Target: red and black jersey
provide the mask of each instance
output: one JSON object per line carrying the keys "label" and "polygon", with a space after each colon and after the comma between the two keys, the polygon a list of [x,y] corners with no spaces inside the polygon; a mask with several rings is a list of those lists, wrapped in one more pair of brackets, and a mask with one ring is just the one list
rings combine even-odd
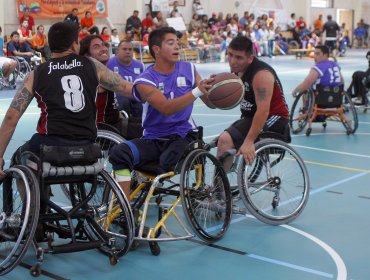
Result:
{"label": "red and black jersey", "polygon": [[41,110],[41,114],[38,122],[37,129],[38,133],[48,135],[58,135],[73,140],[82,140],[82,139],[95,141],[97,132],[96,121],[96,100],[98,83],[98,79],[95,66],[90,59],[74,54],[59,58],[53,58],[42,64],[36,68],[34,75],[33,91]]}
{"label": "red and black jersey", "polygon": [[255,94],[253,88],[253,79],[256,73],[262,70],[266,70],[270,72],[274,75],[275,79],[272,98],[270,105],[269,116],[275,115],[283,118],[288,119],[289,114],[288,107],[286,103],[281,83],[275,71],[271,66],[264,62],[259,60],[255,57],[253,61],[246,71],[243,75],[242,80],[244,82],[245,90],[244,98],[241,102],[240,105],[242,116],[246,117],[251,118],[253,117],[257,109],[255,98]]}
{"label": "red and black jersey", "polygon": [[96,101],[97,107],[97,123],[103,123],[112,124],[118,122],[120,119],[120,114],[118,109],[117,108],[117,100],[116,100],[114,92],[103,89],[100,86],[100,89],[98,93]]}

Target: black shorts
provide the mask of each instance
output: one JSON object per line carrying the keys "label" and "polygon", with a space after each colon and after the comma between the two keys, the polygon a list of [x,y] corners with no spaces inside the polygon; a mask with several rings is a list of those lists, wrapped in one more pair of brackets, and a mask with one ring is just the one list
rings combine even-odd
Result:
{"label": "black shorts", "polygon": [[329,49],[331,51],[335,49],[336,49],[337,45],[337,41],[335,40],[327,40],[326,39],[325,44]]}
{"label": "black shorts", "polygon": [[[233,123],[230,127],[225,130],[230,134],[236,149],[239,149],[243,143],[249,131],[252,124],[253,118],[241,118]],[[282,135],[283,139],[285,139],[288,143],[290,140],[290,136],[288,139],[286,134],[289,134],[289,127],[288,120],[283,118],[279,116],[270,116],[267,120],[263,128],[263,131],[268,131],[277,133]]]}

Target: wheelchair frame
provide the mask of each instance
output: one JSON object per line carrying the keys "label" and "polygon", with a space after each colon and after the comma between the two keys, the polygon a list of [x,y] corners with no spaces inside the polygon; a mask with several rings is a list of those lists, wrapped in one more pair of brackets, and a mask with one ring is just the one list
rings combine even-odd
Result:
{"label": "wheelchair frame", "polygon": [[[7,176],[3,181],[2,213],[3,221],[0,228],[0,250],[3,242],[12,243],[11,235],[6,233],[12,226],[16,229],[23,224],[29,224],[23,221],[31,220],[28,231],[22,230],[18,239],[23,241],[15,243],[12,250],[4,261],[0,265],[0,276],[8,273],[19,263],[31,243],[36,252],[37,263],[31,267],[30,272],[33,276],[40,276],[44,253],[55,253],[73,252],[92,249],[98,249],[103,253],[109,256],[110,264],[115,265],[120,257],[128,252],[133,241],[134,233],[134,220],[128,201],[119,186],[109,174],[104,170],[99,162],[81,162],[68,165],[64,162],[56,165],[52,162],[45,162],[42,155],[39,159],[31,153],[25,152],[22,157],[22,165],[15,166],[6,170]],[[70,195],[70,204],[65,209],[50,199],[51,186],[62,183],[68,184]],[[22,212],[17,214],[12,213],[18,209],[13,209],[13,199],[8,197],[12,194],[20,193],[19,188],[27,190],[18,195],[21,201],[26,200],[26,208],[22,207]],[[58,243],[63,239],[69,239],[69,243],[53,244],[55,233],[59,238]],[[80,151],[82,147],[70,147],[69,148],[73,153],[75,148]],[[47,242],[47,248],[43,248],[39,243]],[[13,216],[18,218],[18,223],[9,223],[14,220]],[[9,181],[14,183],[9,185]]]}
{"label": "wheelchair frame", "polygon": [[[320,107],[316,104],[317,94],[311,89],[297,94],[293,103],[289,118],[289,124],[294,135],[302,131],[308,123],[308,127],[305,134],[308,136],[312,133],[312,122],[321,122],[325,129],[327,125],[327,121],[341,122],[345,128],[347,135],[354,134],[358,127],[358,119],[357,112],[349,95],[344,91],[342,91],[343,101],[341,105],[335,107],[325,108]],[[321,115],[325,116],[324,117],[323,121],[317,119],[316,117]],[[351,114],[352,118],[348,118],[345,113]]]}

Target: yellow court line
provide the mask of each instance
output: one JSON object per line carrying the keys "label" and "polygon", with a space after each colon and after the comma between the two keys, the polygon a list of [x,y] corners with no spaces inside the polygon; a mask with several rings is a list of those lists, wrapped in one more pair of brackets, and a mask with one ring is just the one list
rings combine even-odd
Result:
{"label": "yellow court line", "polygon": [[342,169],[346,170],[353,171],[363,172],[370,173],[370,170],[355,168],[348,167],[336,165],[324,163],[316,162],[312,161],[308,161],[304,160],[305,163],[309,164],[322,166],[335,168]]}

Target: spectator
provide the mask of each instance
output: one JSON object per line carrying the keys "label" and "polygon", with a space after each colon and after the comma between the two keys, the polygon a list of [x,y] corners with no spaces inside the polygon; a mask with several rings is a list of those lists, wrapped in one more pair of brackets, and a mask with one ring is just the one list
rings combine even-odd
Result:
{"label": "spectator", "polygon": [[156,15],[153,19],[153,23],[154,21],[155,28],[159,28],[167,25],[165,18],[164,18],[162,13],[163,12],[159,11],[157,13],[156,11]]}
{"label": "spectator", "polygon": [[111,40],[111,35],[109,31],[108,27],[103,27],[101,32],[100,36],[103,40],[105,42],[109,42],[110,44]]}
{"label": "spectator", "polygon": [[206,14],[204,9],[202,5],[201,4],[200,0],[193,0],[192,8],[193,10],[193,14],[196,14],[200,17],[198,18],[202,18],[202,16]]}
{"label": "spectator", "polygon": [[141,21],[139,17],[139,12],[138,10],[134,10],[133,15],[128,18],[126,22],[126,27],[125,31],[130,30],[134,32],[137,32],[138,29],[142,27]]}
{"label": "spectator", "polygon": [[[109,59],[107,66],[109,69],[121,75],[121,77],[129,82],[134,82],[138,75],[144,72],[144,66],[142,62],[133,59],[133,45],[131,41],[127,40],[122,40],[117,49],[116,56]],[[118,109],[123,110],[131,117],[140,118],[141,120],[142,110],[142,104],[132,99],[116,94],[116,96],[118,103]]]}
{"label": "spectator", "polygon": [[234,37],[238,35],[239,30],[237,22],[234,18],[231,18],[231,20],[229,24],[227,24],[227,30],[231,32],[232,33]]}
{"label": "spectator", "polygon": [[115,53],[117,48],[120,42],[120,39],[118,34],[118,30],[115,28],[114,27],[111,31],[111,39],[112,53],[116,54]]}
{"label": "spectator", "polygon": [[306,28],[307,26],[306,22],[305,22],[303,17],[301,16],[300,16],[298,21],[296,22],[296,26],[301,27],[302,27]]}
{"label": "spectator", "polygon": [[24,19],[28,21],[28,27],[31,31],[33,33],[35,32],[34,27],[35,29],[35,23],[34,18],[30,15],[30,11],[29,7],[25,7],[23,11],[23,15],[22,15],[19,20],[21,25]]}
{"label": "spectator", "polygon": [[276,15],[275,11],[269,11],[269,16],[266,22],[266,24],[270,31],[270,26],[271,22],[273,24],[272,29],[274,32],[275,30],[278,26],[278,25],[276,21]]}
{"label": "spectator", "polygon": [[218,22],[217,15],[214,11],[212,14],[212,15],[208,20],[208,26],[212,28],[213,26],[214,25]]}
{"label": "spectator", "polygon": [[178,1],[174,1],[173,4],[173,8],[170,10],[169,15],[170,13],[170,17],[183,17],[180,11],[179,10],[178,5]]}
{"label": "spectator", "polygon": [[17,31],[13,31],[15,32],[12,32],[10,37],[10,41],[7,45],[7,56],[18,56],[24,58],[29,64],[31,61],[31,57],[33,57],[33,51],[28,43],[20,43],[19,37],[19,33]]}
{"label": "spectator", "polygon": [[32,42],[32,33],[30,29],[29,30],[28,20],[24,19],[19,28],[17,31],[19,34],[19,38],[21,43],[25,42],[30,43]]}
{"label": "spectator", "polygon": [[345,23],[342,23],[341,27],[340,28],[339,46],[339,48],[340,56],[344,56],[345,51],[346,53],[346,48],[349,47],[350,47],[350,43],[349,32],[347,28]]}
{"label": "spectator", "polygon": [[44,33],[44,27],[43,25],[39,25],[38,27],[37,25],[37,31],[35,35],[33,35],[32,40],[32,45],[34,49],[35,50],[41,53],[42,56],[47,60],[50,58],[51,52],[49,47],[47,38],[45,34]]}
{"label": "spectator", "polygon": [[314,30],[320,37],[321,32],[322,34],[323,28],[323,22],[322,17],[323,17],[321,13],[315,21],[314,24]]}
{"label": "spectator", "polygon": [[142,32],[144,32],[149,28],[155,28],[155,24],[150,13],[148,13],[150,12],[146,13],[146,17],[142,20]]}
{"label": "spectator", "polygon": [[362,47],[364,42],[365,42],[366,38],[366,30],[364,26],[359,22],[358,24],[357,22],[357,27],[355,28],[353,33],[354,37],[357,41],[357,48],[358,48]]}
{"label": "spectator", "polygon": [[81,40],[88,36],[89,34],[90,36],[89,30],[88,32],[88,27],[83,25],[82,27],[81,25],[81,28],[79,32],[79,40]]}
{"label": "spectator", "polygon": [[201,25],[200,19],[198,14],[194,13],[192,17],[192,18],[189,23],[189,27],[188,32],[191,33],[194,31],[198,32],[198,31],[200,27],[200,23]]}
{"label": "spectator", "polygon": [[249,13],[250,12],[246,11],[245,10],[244,15],[239,21],[239,25],[244,28],[248,26],[248,23]]}
{"label": "spectator", "polygon": [[94,25],[94,19],[90,11],[86,11],[85,13],[85,17],[82,18],[81,21],[80,25],[83,26],[87,26],[88,30],[90,34],[95,34],[99,35],[99,29],[98,27]]}
{"label": "spectator", "polygon": [[79,26],[79,20],[77,14],[78,16],[78,10],[77,8],[73,8],[70,14],[67,15],[64,19],[64,21],[70,21],[74,23]]}
{"label": "spectator", "polygon": [[291,13],[290,18],[287,24],[287,30],[289,31],[293,31],[295,28],[296,24],[295,13]]}

